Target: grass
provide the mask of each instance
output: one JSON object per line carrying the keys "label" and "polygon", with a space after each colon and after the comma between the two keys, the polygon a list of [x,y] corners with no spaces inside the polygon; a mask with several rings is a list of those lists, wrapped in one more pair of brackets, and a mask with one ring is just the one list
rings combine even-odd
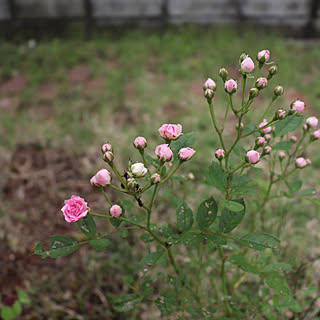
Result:
{"label": "grass", "polygon": [[[186,26],[160,31],[132,30],[100,31],[86,40],[78,29],[62,38],[39,38],[35,48],[29,48],[26,39],[17,39],[11,42],[2,40],[0,51],[0,81],[4,82],[16,75],[22,75],[28,79],[27,88],[13,95],[3,94],[0,98],[15,97],[20,101],[17,108],[0,110],[0,145],[3,153],[11,153],[17,144],[38,143],[45,147],[58,147],[74,157],[87,158],[90,163],[87,175],[103,164],[98,157],[99,146],[108,141],[114,145],[116,156],[120,158],[123,167],[127,166],[127,159],[138,160],[138,155],[131,147],[133,139],[138,135],[146,136],[152,149],[159,142],[157,130],[162,123],[182,123],[184,132],[194,132],[197,138],[196,146],[197,157],[185,166],[184,173],[193,172],[199,183],[203,178],[203,171],[210,163],[218,146],[218,138],[213,133],[205,100],[202,95],[202,84],[207,77],[211,77],[219,84],[215,106],[219,118],[223,117],[226,100],[217,72],[221,66],[225,66],[233,76],[240,78],[237,72],[237,57],[244,51],[253,57],[260,49],[269,49],[281,72],[274,78],[271,88],[266,89],[262,96],[269,97],[273,86],[280,84],[285,88],[285,95],[276,103],[274,108],[287,107],[294,97],[300,97],[308,103],[307,114],[320,116],[320,75],[320,47],[307,47],[302,43],[265,30],[239,29],[222,27],[200,28]],[[315,248],[316,235],[305,235],[305,226],[313,219],[318,219],[316,206],[295,201],[283,203],[279,200],[269,204],[266,218],[270,232],[278,233],[275,211],[280,215],[286,213],[287,224],[283,231],[284,245],[277,255],[297,266],[305,256],[306,245],[310,254]],[[108,299],[119,294],[118,289],[108,282],[113,280],[98,274],[107,271],[111,274],[135,274],[141,250],[133,252],[118,238],[106,262],[103,257],[94,255],[95,259],[84,278],[84,288],[77,287],[78,293],[74,301],[75,305],[79,305],[80,313],[86,313],[82,303],[90,296],[93,304],[101,304],[99,297],[90,295],[90,283],[97,280],[102,284],[95,289],[110,292]],[[314,145],[312,157],[314,171],[308,167],[300,176],[308,186],[316,186],[319,180],[320,154]],[[87,67],[89,71],[85,79],[77,82],[70,81],[70,71],[79,65]],[[187,190],[186,195],[192,195],[190,206],[194,207],[204,197],[213,191],[201,185],[195,198],[193,190]],[[158,219],[173,220],[166,213],[170,191],[159,196],[163,199],[158,208]],[[41,94],[41,86],[48,83],[57,85],[57,93],[49,98]],[[269,101],[262,97],[252,117],[248,118],[248,122],[260,117],[262,111]],[[226,129],[229,142],[233,138],[235,122],[230,117]],[[49,298],[53,298],[57,283],[53,283],[52,288],[45,291]],[[89,89],[92,78],[100,81],[97,89]],[[108,309],[108,317],[113,315],[107,302],[99,312]],[[113,282],[122,284],[124,293],[126,285],[118,278]],[[174,189],[173,195],[182,194],[181,190]],[[155,282],[156,287],[160,286],[161,276]],[[140,313],[132,315],[132,319],[139,319]],[[309,284],[314,282],[310,277],[312,267],[309,271]],[[124,255],[126,260],[119,264]],[[153,308],[147,303],[147,310]],[[256,198],[251,197],[252,205]],[[129,287],[139,285],[130,283]],[[250,223],[249,218],[243,224]]]}

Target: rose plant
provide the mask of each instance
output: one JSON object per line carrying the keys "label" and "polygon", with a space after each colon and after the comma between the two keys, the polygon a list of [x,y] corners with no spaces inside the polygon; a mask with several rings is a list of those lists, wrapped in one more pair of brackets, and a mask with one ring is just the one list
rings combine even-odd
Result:
{"label": "rose plant", "polygon": [[[165,224],[157,224],[154,218],[154,209],[162,186],[179,178],[175,173],[197,154],[192,147],[195,140],[192,134],[183,134],[181,124],[163,124],[158,131],[164,142],[156,146],[153,157],[149,151],[149,143],[145,137],[138,136],[133,143],[141,158],[140,162],[130,162],[122,175],[118,167],[116,151],[109,142],[102,146],[103,159],[110,168],[99,170],[90,180],[92,186],[100,190],[109,205],[107,212],[93,212],[83,198],[73,195],[61,208],[66,222],[75,222],[89,240],[77,241],[65,236],[51,236],[51,243],[45,249],[42,241],[35,246],[34,253],[45,257],[55,258],[71,254],[82,245],[89,244],[98,251],[104,251],[112,242],[107,238],[116,233],[123,236],[130,230],[140,230],[142,242],[154,244],[140,262],[144,272],[133,275],[138,281],[138,290],[129,290],[127,295],[114,299],[113,306],[117,312],[131,311],[139,302],[150,299],[155,302],[163,315],[172,315],[178,319],[193,319],[197,317],[203,319],[242,319],[246,318],[265,319],[276,319],[274,315],[288,309],[298,313],[303,311],[294,289],[290,288],[287,273],[293,271],[291,264],[277,261],[273,252],[277,252],[280,242],[278,237],[267,232],[266,222],[268,201],[282,197],[303,199],[319,205],[320,201],[313,197],[314,189],[303,189],[301,180],[291,180],[295,173],[311,165],[311,160],[305,157],[306,148],[320,137],[317,117],[309,117],[304,121],[305,103],[297,98],[288,108],[277,108],[274,114],[270,116],[270,109],[285,90],[278,85],[273,89],[270,102],[264,110],[254,107],[257,98],[269,85],[279,68],[270,59],[270,51],[262,50],[257,55],[257,64],[245,53],[240,56],[239,63],[240,80],[229,79],[227,68],[220,68],[219,73],[228,102],[225,109],[222,122],[218,123],[213,99],[219,86],[210,77],[203,85],[204,93],[215,132],[220,143],[212,148],[216,158],[204,172],[204,183],[210,194],[208,198],[201,200],[194,211],[188,204],[188,199],[171,196],[176,212],[174,226],[171,219]],[[163,276],[168,281],[159,292],[154,292],[152,276],[148,276],[151,267],[159,264],[167,267]],[[254,306],[242,298],[243,288],[248,278],[256,284],[252,288],[258,298]],[[226,121],[230,112],[235,120],[235,133],[233,141],[227,141],[224,132]],[[97,232],[95,218],[108,219],[114,230],[105,234]],[[126,201],[111,202],[107,189],[114,189],[119,195],[132,199],[130,207]],[[260,180],[261,188],[254,182],[263,174],[269,178]],[[254,124],[249,122],[248,112],[257,118]],[[133,213],[132,202],[141,211],[138,215]],[[265,65],[269,66],[266,76],[260,76]],[[257,191],[255,202],[250,198]],[[276,224],[281,228],[281,216]],[[290,134],[298,129],[296,135]],[[246,225],[242,224],[246,216]]]}

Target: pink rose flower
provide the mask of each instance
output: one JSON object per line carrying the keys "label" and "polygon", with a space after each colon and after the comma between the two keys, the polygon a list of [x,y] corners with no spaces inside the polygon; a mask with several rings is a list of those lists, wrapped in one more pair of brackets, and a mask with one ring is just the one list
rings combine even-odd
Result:
{"label": "pink rose flower", "polygon": [[313,140],[314,139],[320,139],[320,129],[317,130],[312,133]]}
{"label": "pink rose flower", "polygon": [[113,148],[111,144],[107,143],[108,144],[104,144],[101,148],[103,154],[104,153],[108,151],[113,152]]}
{"label": "pink rose flower", "polygon": [[208,78],[204,84],[203,87],[205,92],[206,89],[210,89],[214,91],[216,90],[216,83],[210,78]]}
{"label": "pink rose flower", "polygon": [[247,152],[246,157],[247,162],[251,163],[252,164],[256,164],[260,159],[260,155],[257,151],[253,150],[251,150]]}
{"label": "pink rose flower", "polygon": [[122,213],[122,208],[118,205],[114,205],[110,208],[110,212],[111,216],[116,217],[120,217]]}
{"label": "pink rose flower", "polygon": [[257,147],[260,147],[265,145],[266,143],[266,141],[264,137],[257,137],[255,142]]}
{"label": "pink rose flower", "polygon": [[296,159],[296,167],[301,169],[307,166],[308,163],[307,162],[303,157],[300,157]]}
{"label": "pink rose flower", "polygon": [[305,105],[303,101],[297,100],[293,102],[292,106],[291,106],[294,111],[295,109],[297,113],[302,113],[304,111]]}
{"label": "pink rose flower", "polygon": [[236,92],[237,88],[237,82],[235,80],[231,79],[225,82],[225,86],[224,87],[226,92],[230,94],[232,94]]}
{"label": "pink rose flower", "polygon": [[98,171],[95,176],[93,176],[90,180],[91,184],[99,187],[103,187],[107,185],[110,185],[111,179],[111,174],[108,170],[104,169],[102,169]]}
{"label": "pink rose flower", "polygon": [[[267,127],[261,130],[261,131],[266,134],[271,132],[272,130],[272,128],[271,127]],[[268,124],[268,122],[265,118],[258,127],[261,128],[262,128]]]}
{"label": "pink rose flower", "polygon": [[155,152],[156,156],[162,161],[166,161],[167,162],[171,160],[173,156],[173,152],[172,151],[168,145],[169,144],[161,144],[156,147]]}
{"label": "pink rose flower", "polygon": [[306,122],[308,126],[313,128],[317,127],[318,123],[318,119],[315,117],[310,117],[306,119]]}
{"label": "pink rose flower", "polygon": [[255,66],[254,67],[254,63],[252,59],[248,56],[246,56],[246,57],[241,63],[241,68],[240,66],[241,71],[245,73],[249,73],[253,71]]}
{"label": "pink rose flower", "polygon": [[163,124],[158,130],[160,136],[166,140],[175,140],[179,138],[182,133],[182,126],[179,124],[176,125],[172,124]]}
{"label": "pink rose flower", "polygon": [[113,152],[109,151],[108,151],[106,152],[105,152],[103,156],[103,160],[107,162],[108,163],[112,163],[114,158],[114,156]]}
{"label": "pink rose flower", "polygon": [[76,196],[72,195],[71,199],[67,200],[65,200],[65,204],[61,210],[63,213],[66,221],[69,222],[74,222],[79,220],[83,218],[87,215],[88,211],[88,209],[87,204],[83,198]]}
{"label": "pink rose flower", "polygon": [[266,141],[270,141],[272,137],[270,134],[266,134],[264,137]]}
{"label": "pink rose flower", "polygon": [[262,51],[258,52],[257,56],[257,60],[261,63],[263,63],[267,62],[270,58],[270,51],[268,50],[260,50]]}
{"label": "pink rose flower", "polygon": [[160,174],[156,173],[155,173],[151,175],[150,180],[152,184],[159,184],[161,180],[161,178]]}
{"label": "pink rose flower", "polygon": [[134,141],[134,147],[140,150],[144,149],[145,147],[146,149],[147,144],[147,140],[143,137],[137,137]]}
{"label": "pink rose flower", "polygon": [[190,160],[192,158],[196,151],[193,149],[188,147],[186,148],[181,148],[179,151],[178,155],[180,159],[180,160],[185,161]]}
{"label": "pink rose flower", "polygon": [[263,77],[259,77],[261,78],[258,78],[255,85],[257,89],[258,88],[260,90],[266,88],[268,83],[267,79]]}
{"label": "pink rose flower", "polygon": [[222,160],[225,156],[225,150],[221,149],[217,149],[215,153],[215,157],[219,160]]}

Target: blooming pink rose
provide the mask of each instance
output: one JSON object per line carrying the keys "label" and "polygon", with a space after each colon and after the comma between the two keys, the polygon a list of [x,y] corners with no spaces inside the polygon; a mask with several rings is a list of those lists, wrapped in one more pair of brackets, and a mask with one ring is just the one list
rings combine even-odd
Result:
{"label": "blooming pink rose", "polygon": [[108,151],[113,152],[113,148],[111,144],[107,143],[108,144],[104,144],[101,148],[103,154],[104,153]]}
{"label": "blooming pink rose", "polygon": [[303,157],[300,157],[296,159],[296,167],[301,169],[307,166],[308,163],[307,162]]}
{"label": "blooming pink rose", "polygon": [[317,130],[312,133],[312,137],[315,139],[320,139],[320,129],[318,130]]}
{"label": "blooming pink rose", "polygon": [[306,122],[308,126],[313,128],[317,127],[318,123],[318,119],[315,117],[310,117],[306,119]]}
{"label": "blooming pink rose", "polygon": [[237,88],[237,82],[235,80],[231,79],[225,82],[225,86],[224,87],[226,92],[230,94],[232,94],[236,92]]}
{"label": "blooming pink rose", "polygon": [[160,136],[166,140],[175,140],[179,138],[182,133],[182,126],[179,124],[176,125],[172,124],[163,124],[158,130]]}
{"label": "blooming pink rose", "polygon": [[[269,133],[273,130],[272,129],[271,127],[267,127],[261,130],[263,133]],[[268,124],[268,121],[265,119],[264,119],[259,126],[259,128],[262,128]]]}
{"label": "blooming pink rose", "polygon": [[110,185],[111,179],[111,173],[106,169],[102,169],[98,171],[95,176],[91,178],[90,183],[91,181],[91,184],[102,187],[108,185]]}
{"label": "blooming pink rose", "polygon": [[138,137],[134,140],[134,144],[133,142],[135,148],[142,150],[142,149],[146,148],[147,144],[147,140],[143,137]]}
{"label": "blooming pink rose", "polygon": [[178,155],[180,159],[181,160],[185,161],[190,160],[195,153],[196,151],[193,149],[188,147],[186,148],[181,148],[179,151]]}
{"label": "blooming pink rose", "polygon": [[280,160],[282,160],[286,157],[286,153],[283,151],[279,151],[278,154],[278,158],[279,156]]}
{"label": "blooming pink rose", "polygon": [[122,208],[118,205],[114,205],[110,208],[110,212],[111,216],[116,217],[120,217],[122,213]]}
{"label": "blooming pink rose", "polygon": [[88,211],[88,209],[87,204],[83,198],[76,196],[72,195],[71,199],[67,200],[65,200],[65,204],[61,210],[63,213],[66,221],[69,222],[74,222],[79,220],[83,218],[87,215]]}
{"label": "blooming pink rose", "polygon": [[260,50],[262,51],[258,52],[257,56],[257,60],[261,63],[264,63],[268,61],[270,57],[270,51],[268,50]]}
{"label": "blooming pink rose", "polygon": [[261,77],[257,79],[256,84],[255,84],[257,88],[261,90],[262,89],[264,89],[267,85],[268,82],[266,78],[262,77]]}
{"label": "blooming pink rose", "polygon": [[260,159],[260,155],[257,151],[253,150],[251,150],[247,152],[246,157],[247,162],[251,163],[252,164],[256,164]]}
{"label": "blooming pink rose", "polygon": [[169,144],[161,144],[156,147],[155,152],[156,156],[162,161],[169,161],[171,160],[173,156],[173,152],[172,151],[168,145]]}
{"label": "blooming pink rose", "polygon": [[222,160],[225,156],[225,150],[221,149],[217,149],[215,153],[215,157],[219,160]]}
{"label": "blooming pink rose", "polygon": [[302,113],[304,111],[305,105],[303,101],[297,100],[293,102],[292,107],[293,110],[296,110],[297,113]]}
{"label": "blooming pink rose", "polygon": [[253,71],[255,66],[254,67],[254,63],[252,59],[248,56],[241,62],[241,67],[240,67],[242,72],[247,73],[249,73]]}
{"label": "blooming pink rose", "polygon": [[216,83],[210,78],[208,78],[204,84],[203,88],[205,89],[203,90],[210,89],[214,91],[216,90]]}
{"label": "blooming pink rose", "polygon": [[270,141],[272,137],[270,134],[266,134],[264,137],[266,141]]}

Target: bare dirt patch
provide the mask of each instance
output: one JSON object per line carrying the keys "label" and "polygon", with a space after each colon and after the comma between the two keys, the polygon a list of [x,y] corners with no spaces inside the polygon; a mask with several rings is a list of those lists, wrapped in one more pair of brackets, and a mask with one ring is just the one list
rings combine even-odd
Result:
{"label": "bare dirt patch", "polygon": [[76,84],[81,84],[85,82],[90,78],[91,72],[89,66],[85,65],[80,65],[76,66],[70,70],[67,77],[70,82]]}
{"label": "bare dirt patch", "polygon": [[55,99],[58,95],[60,86],[58,84],[50,82],[49,82],[42,85],[38,88],[37,92],[40,97],[41,98],[47,100],[51,100]]}
{"label": "bare dirt patch", "polygon": [[24,90],[27,86],[28,83],[27,78],[22,75],[18,75],[10,79],[4,83],[0,86],[0,94],[15,94],[19,93]]}

